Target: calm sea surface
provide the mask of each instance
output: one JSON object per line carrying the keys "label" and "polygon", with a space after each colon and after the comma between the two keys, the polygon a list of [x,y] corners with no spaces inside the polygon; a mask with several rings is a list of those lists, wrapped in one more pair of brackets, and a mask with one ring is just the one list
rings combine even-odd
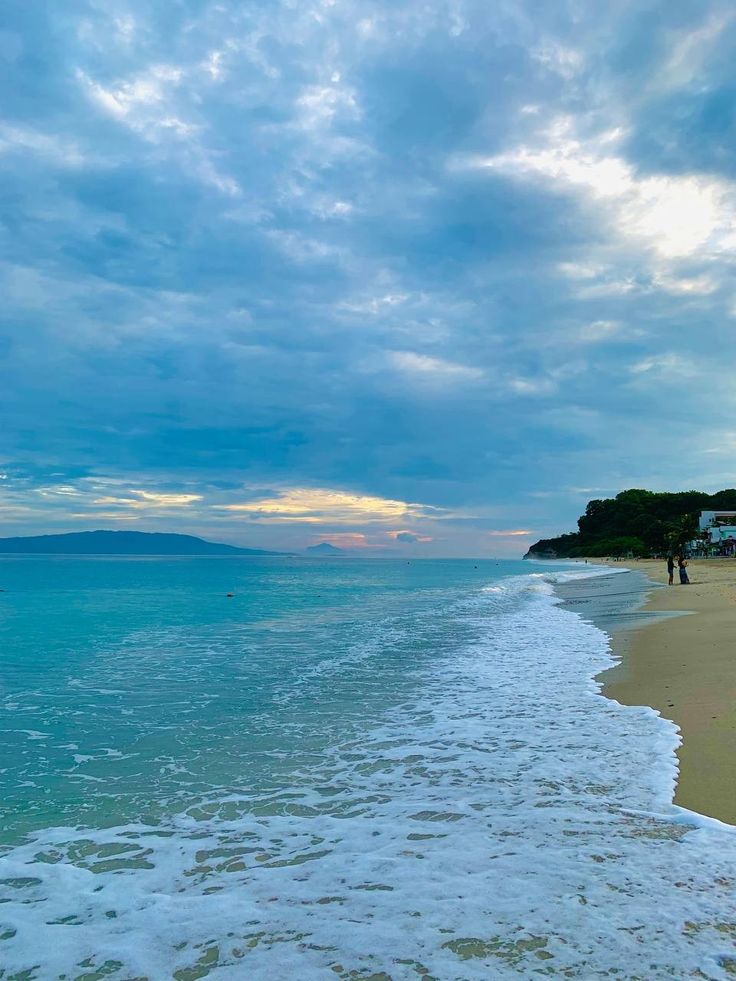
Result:
{"label": "calm sea surface", "polygon": [[672,978],[726,979],[736,970],[736,834],[671,806],[677,732],[648,708],[624,708],[599,696],[592,676],[611,663],[605,634],[555,603],[549,582],[584,570],[519,562],[219,558],[115,559],[36,558],[0,559],[0,843],[0,979],[16,979],[337,979]]}

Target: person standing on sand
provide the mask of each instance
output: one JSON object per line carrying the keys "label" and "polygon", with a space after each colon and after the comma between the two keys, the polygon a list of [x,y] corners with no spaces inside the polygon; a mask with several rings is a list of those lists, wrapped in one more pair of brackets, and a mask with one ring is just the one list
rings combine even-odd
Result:
{"label": "person standing on sand", "polygon": [[678,556],[677,562],[679,571],[680,584],[689,584],[689,579],[688,574],[686,568],[688,563],[683,556]]}
{"label": "person standing on sand", "polygon": [[668,585],[672,585],[674,580],[674,566],[675,564],[673,555],[669,554],[667,558]]}

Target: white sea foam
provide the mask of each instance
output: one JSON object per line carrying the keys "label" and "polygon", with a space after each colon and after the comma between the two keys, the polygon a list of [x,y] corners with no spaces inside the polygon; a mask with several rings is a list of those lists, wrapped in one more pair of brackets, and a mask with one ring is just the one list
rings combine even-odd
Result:
{"label": "white sea foam", "polygon": [[593,675],[611,663],[606,636],[556,603],[546,576],[512,578],[462,600],[448,615],[474,622],[479,641],[432,664],[420,693],[368,724],[360,737],[336,744],[294,782],[263,804],[225,793],[164,826],[133,825],[108,829],[51,829],[10,851],[3,860],[0,929],[3,978],[28,969],[30,979],[59,977],[269,979],[488,979],[525,978],[726,979],[734,966],[736,840],[735,830],[672,806],[677,729],[648,708],[624,708],[600,696]]}

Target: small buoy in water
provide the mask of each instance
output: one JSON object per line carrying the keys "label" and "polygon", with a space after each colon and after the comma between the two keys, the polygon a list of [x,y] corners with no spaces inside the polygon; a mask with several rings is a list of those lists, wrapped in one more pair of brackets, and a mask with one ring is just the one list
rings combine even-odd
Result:
{"label": "small buoy in water", "polygon": [[225,595],[229,598],[231,598],[235,595],[232,593],[228,593]]}

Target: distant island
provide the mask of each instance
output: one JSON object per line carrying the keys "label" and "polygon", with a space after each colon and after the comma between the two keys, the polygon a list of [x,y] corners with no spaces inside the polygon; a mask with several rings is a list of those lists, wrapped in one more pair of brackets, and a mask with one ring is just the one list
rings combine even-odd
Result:
{"label": "distant island", "polygon": [[322,542],[312,546],[308,546],[305,551],[309,554],[326,556],[333,555],[333,556],[346,554],[344,550],[327,542]]}
{"label": "distant island", "polygon": [[191,535],[129,531],[99,530],[95,531],[23,537],[0,538],[0,554],[114,555],[277,555],[281,553],[210,542]]}
{"label": "distant island", "polygon": [[672,493],[659,493],[641,489],[630,489],[621,492],[614,498],[589,501],[584,514],[578,520],[578,531],[547,539],[541,539],[531,546],[524,557],[529,559],[622,556],[643,557],[661,555],[681,550],[698,536],[698,513],[704,510],[736,510],[736,489],[727,489],[711,494],[695,491]]}

